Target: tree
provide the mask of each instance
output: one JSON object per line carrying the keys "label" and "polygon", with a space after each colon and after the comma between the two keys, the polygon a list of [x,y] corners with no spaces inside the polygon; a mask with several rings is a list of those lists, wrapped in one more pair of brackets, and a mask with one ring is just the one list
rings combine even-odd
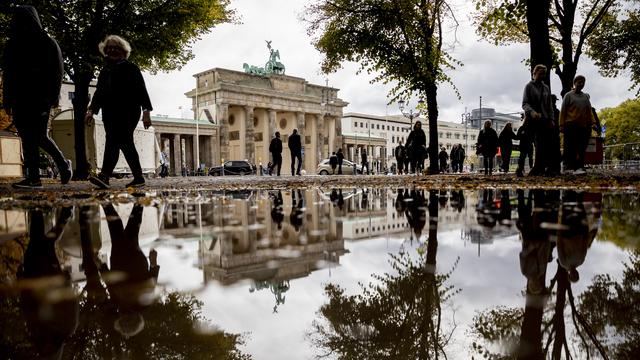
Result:
{"label": "tree", "polygon": [[636,143],[640,141],[640,130],[637,123],[640,119],[640,98],[627,100],[615,107],[602,109],[598,114],[602,124],[606,125],[605,142],[606,145],[617,145],[635,143],[636,145],[619,146],[607,148],[605,155],[607,159],[640,159],[640,145]]}
{"label": "tree", "polygon": [[[376,282],[367,286],[361,285],[361,294],[346,295],[341,287],[330,283],[324,288],[329,301],[319,309],[322,319],[314,321],[313,330],[310,336],[315,346],[327,352],[319,357],[334,355],[341,359],[436,359],[443,354],[446,359],[445,348],[452,333],[442,332],[442,306],[458,292],[453,286],[445,284],[452,273],[436,274],[438,191],[431,191],[429,202],[429,229],[427,241],[419,247],[417,259],[413,259],[409,253],[404,251],[397,255],[391,255],[390,263],[394,270],[392,274],[374,275]],[[413,199],[422,199],[420,206],[424,206],[424,197],[418,196]]]}
{"label": "tree", "polygon": [[445,74],[445,69],[452,69],[461,64],[453,59],[443,48],[443,25],[450,20],[457,25],[453,12],[445,0],[320,0],[305,9],[305,20],[308,24],[308,33],[315,38],[312,43],[325,57],[321,65],[323,71],[330,72],[337,70],[344,61],[354,61],[360,64],[360,71],[380,73],[372,81],[386,83],[397,82],[390,92],[393,101],[417,95],[426,99],[429,127],[429,144],[430,168],[432,173],[437,173],[438,134],[437,130],[438,108],[437,96],[438,84],[444,82],[451,83],[450,77]]}
{"label": "tree", "polygon": [[626,7],[621,5],[613,6],[602,20],[601,26],[597,27],[588,41],[587,53],[594,61],[603,75],[611,77],[617,76],[621,73],[629,73],[631,77],[631,89],[637,88],[636,95],[640,95],[640,45],[640,0],[622,0],[621,3],[627,3]]}
{"label": "tree", "polygon": [[550,0],[539,1],[535,0],[522,1],[518,0],[474,0],[476,5],[475,22],[478,34],[498,45],[506,45],[514,43],[525,43],[530,41],[531,47],[530,65],[545,64],[549,67],[553,66],[562,83],[561,96],[571,89],[580,58],[585,50],[589,37],[599,28],[616,0],[582,0],[554,0],[552,7]]}
{"label": "tree", "polygon": [[[74,135],[76,159],[75,178],[82,179],[87,177],[89,166],[86,156],[84,116],[89,102],[89,86],[103,62],[96,45],[108,34],[118,34],[130,41],[133,49],[131,59],[144,70],[157,71],[166,71],[178,69],[194,56],[191,50],[191,44],[202,35],[207,33],[216,25],[234,20],[235,13],[229,9],[229,0],[133,0],[129,1],[107,0],[83,0],[61,1],[39,0],[14,0],[14,4],[29,4],[36,7],[40,15],[43,26],[59,43],[64,57],[66,74],[75,84],[73,104],[74,108]],[[7,1],[0,5],[0,21],[5,20],[0,29],[6,29],[10,7]],[[5,30],[0,37],[0,47],[5,40]]]}

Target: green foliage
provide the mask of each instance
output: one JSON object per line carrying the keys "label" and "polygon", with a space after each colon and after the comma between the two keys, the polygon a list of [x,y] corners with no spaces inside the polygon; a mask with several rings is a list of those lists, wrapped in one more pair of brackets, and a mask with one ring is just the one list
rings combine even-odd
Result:
{"label": "green foliage", "polygon": [[640,96],[640,0],[622,0],[626,6],[619,5],[614,7],[603,20],[602,26],[598,27],[588,42],[589,46],[588,54],[594,61],[604,76],[615,77],[622,73],[630,74],[631,80],[631,88],[637,88],[636,94]]}
{"label": "green foliage", "polygon": [[[17,0],[16,4],[27,4],[35,6],[39,13],[44,27],[59,43],[65,59],[67,72],[72,79],[76,72],[88,72],[94,75],[96,68],[103,63],[97,47],[99,41],[109,34],[121,35],[131,43],[133,51],[131,59],[142,68],[152,71],[178,69],[194,56],[191,50],[191,44],[219,24],[234,20],[235,13],[228,8],[230,0],[136,0],[128,1],[106,0],[98,1],[90,0],[57,1],[41,0]],[[0,7],[0,29],[6,30],[9,10],[8,3]],[[5,36],[0,36],[0,48],[5,40]]]}
{"label": "green foliage", "polygon": [[[601,110],[598,114],[602,124],[606,125],[605,141],[605,145],[610,145],[634,143],[640,142],[640,129],[638,125],[640,122],[640,98],[636,99],[630,99],[613,108],[606,108]],[[615,147],[607,148],[605,155],[607,159],[640,159],[640,146],[636,145],[635,146]]]}
{"label": "green foliage", "polygon": [[637,237],[640,232],[640,194],[619,193],[617,194],[607,194],[604,196],[603,203],[602,225],[598,233],[598,240],[613,242],[620,248],[634,250],[640,250],[640,239]]}
{"label": "green foliage", "polygon": [[314,322],[311,338],[315,346],[342,359],[422,359],[437,358],[444,353],[444,348],[448,341],[450,334],[443,333],[441,326],[443,304],[458,292],[453,286],[444,285],[452,273],[436,274],[427,271],[426,258],[421,255],[416,262],[406,252],[396,256],[391,255],[391,264],[396,274],[387,274],[374,276],[375,282],[367,286],[361,285],[361,293],[356,295],[347,295],[343,289],[333,284],[326,285],[325,291],[329,302],[322,306],[318,313],[324,318]]}
{"label": "green foliage", "polygon": [[448,19],[456,21],[445,2],[440,0],[403,0],[399,1],[381,0],[345,0],[331,1],[323,0],[307,7],[305,21],[309,24],[308,33],[314,37],[314,45],[325,57],[322,63],[322,70],[326,72],[336,71],[344,61],[358,62],[361,67],[360,71],[381,73],[372,81],[386,83],[395,82],[399,83],[391,91],[392,101],[401,98],[406,98],[414,94],[425,97],[428,87],[441,82],[451,83],[451,79],[444,71],[462,65],[442,49],[442,22]]}
{"label": "green foliage", "polygon": [[617,281],[607,274],[597,276],[592,284],[579,298],[579,306],[581,311],[592,325],[592,329],[601,337],[606,337],[607,348],[611,349],[612,359],[636,359],[640,349],[640,309],[638,305],[640,301],[640,255],[637,251],[630,256],[630,261],[626,264],[622,280]]}
{"label": "green foliage", "polygon": [[[547,23],[552,54],[555,70],[562,83],[562,95],[571,89],[572,82],[577,70],[580,58],[594,33],[607,26],[603,21],[612,11],[612,6],[618,2],[627,0],[576,0],[572,1],[552,1]],[[527,24],[527,5],[530,1],[512,0],[473,0],[475,5],[474,22],[477,34],[481,37],[497,45],[507,45],[517,43],[526,43],[530,42]]]}

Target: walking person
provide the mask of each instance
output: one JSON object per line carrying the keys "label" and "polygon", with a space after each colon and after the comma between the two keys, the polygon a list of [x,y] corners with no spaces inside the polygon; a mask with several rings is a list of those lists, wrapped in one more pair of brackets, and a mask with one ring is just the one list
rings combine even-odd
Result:
{"label": "walking person", "polygon": [[[369,174],[370,170],[368,163],[367,153],[366,149],[362,148],[361,151],[361,156],[362,172],[363,176],[365,174]],[[365,173],[365,166],[367,170]]]}
{"label": "walking person", "polygon": [[458,144],[456,154],[455,153],[458,171],[460,173],[464,172],[463,171],[463,166],[466,155],[465,149],[462,146],[462,144]]}
{"label": "walking person", "polygon": [[342,167],[344,159],[344,154],[342,150],[342,148],[341,148],[337,150],[337,155],[336,153],[338,164],[337,163],[338,170],[338,174],[341,175],[343,174],[342,169]]}
{"label": "walking person", "polygon": [[551,159],[556,152],[553,148],[553,129],[556,124],[554,122],[554,113],[550,89],[543,81],[546,75],[547,70],[546,66],[540,64],[535,66],[532,75],[532,80],[524,87],[522,106],[526,116],[531,122],[531,126],[534,132],[535,152],[535,162],[533,167],[529,173],[529,176],[551,175],[554,171]]}
{"label": "walking person", "polygon": [[457,162],[456,158],[457,150],[457,144],[454,144],[450,152],[449,156],[451,168],[451,172],[454,173],[457,171]]}
{"label": "walking person", "polygon": [[449,159],[449,155],[447,154],[446,149],[445,147],[441,147],[441,150],[438,156],[439,157],[439,161],[440,173],[446,173],[447,171],[447,160]]}
{"label": "walking person", "polygon": [[522,125],[518,128],[517,132],[516,137],[519,141],[519,149],[520,153],[518,161],[518,167],[516,171],[516,177],[523,177],[524,175],[525,162],[527,157],[529,158],[529,167],[533,169],[533,130],[531,127],[531,121],[526,117],[524,117],[524,121]]}
{"label": "walking person", "polygon": [[169,175],[169,169],[170,161],[168,156],[165,151],[160,152],[161,158],[161,167],[160,176],[163,178]]}
{"label": "walking person", "polygon": [[282,159],[282,142],[280,138],[280,133],[275,131],[275,136],[270,143],[269,150],[272,156],[272,164],[271,173],[273,176],[273,172],[277,166],[277,171],[276,173],[279,177],[281,173]]}
{"label": "walking person", "polygon": [[15,188],[29,189],[42,188],[39,171],[39,148],[48,153],[53,159],[59,172],[62,184],[67,184],[72,176],[71,162],[66,159],[56,144],[48,135],[48,123],[51,108],[58,105],[61,86],[64,71],[61,51],[56,41],[43,30],[36,9],[31,6],[16,6],[8,33],[8,39],[2,61],[3,77],[3,106],[7,113],[13,116],[13,120],[21,140],[26,171],[25,179],[11,185]]}
{"label": "walking person", "polygon": [[396,159],[398,171],[398,174],[403,174],[404,165],[407,154],[406,148],[403,145],[401,140],[400,140],[397,147],[395,148],[394,153]]}
{"label": "walking person", "polygon": [[408,137],[406,142],[409,154],[410,155],[411,171],[413,173],[419,174],[423,170],[425,157],[426,153],[426,136],[422,128],[420,120],[415,122],[413,130],[410,133]]}
{"label": "walking person", "polygon": [[586,80],[584,76],[578,74],[573,81],[573,89],[565,94],[562,104],[559,117],[559,126],[560,130],[564,135],[564,160],[565,168],[577,175],[584,174],[584,159],[585,153],[591,133],[591,129],[595,124],[595,120],[592,113],[592,108],[589,94],[582,91],[585,85]]}
{"label": "walking person", "polygon": [[150,113],[153,109],[140,69],[134,64],[128,61],[131,50],[130,44],[124,39],[115,35],[108,35],[99,45],[99,50],[106,60],[106,64],[101,71],[98,78],[97,88],[84,120],[89,124],[94,122],[93,116],[102,110],[102,116],[106,137],[104,155],[101,171],[98,175],[90,178],[90,182],[102,189],[109,189],[109,180],[120,156],[118,152],[122,151],[134,177],[127,187],[139,187],[145,184],[138,153],[134,143],[134,132],[140,119],[141,111],[144,128],[148,129],[151,125]]}
{"label": "walking person", "polygon": [[512,149],[513,149],[513,140],[518,138],[517,137],[512,128],[512,123],[508,122],[505,126],[501,132],[498,139],[499,146],[501,150],[502,158],[502,171],[508,174],[510,165]]}
{"label": "walking person", "polygon": [[495,156],[497,152],[498,144],[498,138],[497,134],[493,128],[491,121],[487,120],[484,124],[484,128],[479,132],[477,139],[477,152],[483,156],[484,160],[484,175],[491,175],[493,170],[493,161]]}
{"label": "walking person", "polygon": [[[288,146],[290,151],[291,157],[291,175],[301,175],[302,157],[302,148],[300,135],[298,134],[297,129],[294,129],[292,135],[289,136],[288,141]],[[296,158],[298,160],[297,169],[294,173],[295,168],[295,164]]]}
{"label": "walking person", "polygon": [[335,175],[337,166],[338,166],[338,158],[336,154],[336,152],[333,152],[329,159],[329,163],[332,170],[332,175]]}

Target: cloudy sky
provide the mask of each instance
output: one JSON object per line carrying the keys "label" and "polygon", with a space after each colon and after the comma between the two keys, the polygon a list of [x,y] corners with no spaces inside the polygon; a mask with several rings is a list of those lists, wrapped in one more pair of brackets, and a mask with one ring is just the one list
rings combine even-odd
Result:
{"label": "cloudy sky", "polygon": [[[145,76],[156,114],[191,117],[190,103],[184,94],[195,86],[193,74],[216,67],[226,68],[241,71],[243,62],[262,66],[269,58],[265,40],[271,40],[273,47],[279,51],[288,75],[305,78],[311,83],[324,84],[327,77],[320,72],[319,65],[322,56],[312,45],[304,23],[299,19],[304,7],[311,0],[233,0],[232,6],[241,17],[241,24],[222,24],[193,45],[195,58],[178,71]],[[528,70],[523,61],[528,55],[528,45],[517,45],[506,47],[497,47],[478,38],[471,25],[469,4],[461,0],[454,0],[459,25],[455,47],[451,52],[465,66],[449,72],[463,99],[458,99],[450,85],[441,85],[438,98],[440,110],[440,120],[459,122],[465,109],[477,108],[482,95],[483,107],[492,107],[503,113],[520,111],[522,89],[529,79]],[[376,115],[399,114],[397,104],[387,105],[387,96],[390,86],[369,83],[373,76],[365,74],[356,75],[357,65],[348,63],[341,70],[328,76],[329,85],[340,89],[339,96],[350,104],[343,111],[364,113]],[[630,84],[628,76],[613,79],[600,76],[590,60],[582,56],[578,71],[587,77],[586,91],[590,93],[593,105],[598,108],[615,106],[634,94],[627,90]],[[557,93],[560,85],[556,75],[552,75],[552,90]],[[452,40],[454,35],[451,30],[446,36]]]}

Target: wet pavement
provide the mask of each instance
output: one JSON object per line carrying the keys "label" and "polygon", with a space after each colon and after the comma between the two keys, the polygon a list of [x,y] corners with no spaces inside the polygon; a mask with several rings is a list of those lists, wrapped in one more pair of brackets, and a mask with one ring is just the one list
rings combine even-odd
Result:
{"label": "wet pavement", "polygon": [[47,192],[5,194],[0,201],[0,312],[1,326],[0,359],[60,358],[65,359],[310,359],[325,355],[337,359],[426,359],[446,356],[451,359],[492,358],[588,358],[634,359],[640,346],[639,327],[640,249],[640,194],[634,189],[576,191],[561,189],[488,188],[484,190],[350,187],[334,188],[327,186],[316,188],[217,190],[151,190],[144,192],[63,193]]}

